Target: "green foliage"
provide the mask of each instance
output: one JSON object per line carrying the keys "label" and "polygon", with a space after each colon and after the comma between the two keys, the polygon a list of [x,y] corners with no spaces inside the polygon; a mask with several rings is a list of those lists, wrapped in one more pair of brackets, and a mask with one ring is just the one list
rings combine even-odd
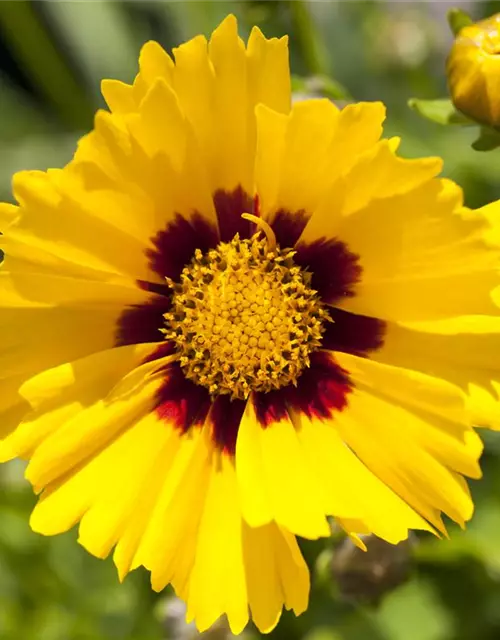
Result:
{"label": "green foliage", "polygon": [[451,30],[454,35],[458,35],[458,34],[463,28],[472,24],[473,22],[471,17],[467,13],[462,10],[458,8],[454,8],[449,11],[447,16],[449,25]]}
{"label": "green foliage", "polygon": [[[479,206],[500,196],[499,169],[491,154],[472,153],[470,146],[478,129],[436,126],[461,119],[448,102],[429,99],[446,93],[444,65],[449,35],[444,15],[435,11],[440,3],[374,2],[281,2],[270,0],[235,2],[168,2],[141,0],[125,2],[27,2],[0,1],[0,35],[13,63],[0,68],[0,198],[10,200],[10,178],[15,171],[60,166],[70,159],[76,140],[90,127],[92,111],[103,106],[99,93],[100,78],[108,76],[130,81],[134,76],[139,45],[153,37],[169,48],[199,32],[208,34],[229,10],[238,15],[245,35],[256,22],[268,36],[289,33],[294,89],[298,94],[322,95],[337,100],[382,100],[388,105],[387,135],[401,135],[404,156],[439,155],[445,159],[445,173],[464,186],[468,205]],[[450,541],[422,535],[411,552],[411,570],[409,580],[383,594],[374,605],[360,605],[355,597],[347,600],[333,578],[332,560],[342,539],[302,544],[313,575],[310,609],[298,619],[288,612],[270,637],[285,640],[495,640],[500,634],[500,437],[489,433],[483,480],[474,484],[476,515],[466,532],[450,526]],[[21,463],[0,466],[0,639],[7,640],[162,640],[181,637],[167,624],[166,595],[152,593],[145,570],[137,570],[120,585],[111,560],[95,560],[78,545],[75,531],[55,538],[44,538],[31,532],[27,521],[35,499],[22,477]],[[430,98],[411,102],[413,108],[426,118],[417,118],[406,105],[411,94]],[[474,3],[475,19],[494,9]],[[246,638],[258,638],[258,633],[250,629]]]}
{"label": "green foliage", "polygon": [[298,95],[303,95],[309,97],[317,96],[326,97],[332,100],[343,100],[341,101],[353,100],[346,88],[333,78],[323,75],[311,76],[306,77],[292,76],[292,91]]}
{"label": "green foliage", "polygon": [[[467,117],[455,108],[451,100],[446,98],[429,100],[412,98],[408,102],[408,106],[425,119],[443,125],[478,126],[478,137],[470,144],[475,151],[492,151],[500,147],[500,132],[497,128],[482,125]],[[458,8],[452,8],[447,15],[449,26],[454,36],[458,36],[461,30],[474,22],[469,14]]]}
{"label": "green foliage", "polygon": [[490,127],[483,126],[480,129],[479,137],[472,143],[472,147],[477,151],[491,151],[499,147],[500,147],[500,131],[497,130]]}
{"label": "green foliage", "polygon": [[409,107],[416,111],[420,115],[435,123],[443,125],[450,125],[454,124],[461,125],[474,125],[475,123],[471,121],[465,116],[457,110],[449,99],[423,100],[413,98],[408,101]]}
{"label": "green foliage", "polygon": [[29,515],[34,503],[34,498],[26,483],[22,479],[22,464],[14,462],[0,468],[0,607],[0,639],[5,640],[118,640],[154,640],[162,638],[160,620],[152,614],[156,596],[149,588],[147,574],[143,571],[136,571],[120,585],[111,560],[102,561],[92,557],[77,544],[75,531],[52,539],[33,534],[29,527]]}
{"label": "green foliage", "polygon": [[450,99],[444,99],[424,100],[412,98],[408,102],[408,106],[421,116],[431,122],[442,125],[446,125],[471,126],[478,127],[479,132],[476,139],[471,143],[471,147],[477,151],[491,151],[500,147],[500,131],[496,128],[485,126],[480,126],[456,109]]}

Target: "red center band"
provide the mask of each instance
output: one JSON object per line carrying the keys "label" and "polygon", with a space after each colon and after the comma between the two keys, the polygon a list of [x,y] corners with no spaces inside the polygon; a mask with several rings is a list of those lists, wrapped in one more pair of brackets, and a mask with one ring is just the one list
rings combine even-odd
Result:
{"label": "red center band", "polygon": [[[347,406],[349,394],[353,387],[348,373],[338,365],[330,351],[339,351],[365,357],[383,344],[385,325],[381,320],[354,314],[333,307],[328,310],[333,321],[325,326],[321,350],[310,355],[311,365],[300,374],[297,386],[291,385],[266,393],[252,393],[248,401],[253,402],[258,421],[264,429],[284,418],[290,410],[321,419],[329,419]],[[219,242],[229,242],[237,232],[243,240],[255,233],[255,225],[241,218],[243,212],[259,214],[258,199],[249,197],[240,187],[231,192],[217,191],[213,198],[220,232],[199,214],[194,214],[188,221],[179,215],[152,239],[153,248],[146,253],[150,269],[160,277],[178,280],[183,269],[191,260],[197,247],[204,252],[216,247]],[[215,445],[226,454],[234,455],[239,426],[246,404],[245,400],[231,400],[228,394],[212,398],[206,388],[186,379],[179,364],[175,362],[166,367],[164,383],[157,394],[156,412],[159,417],[166,420],[184,433],[209,421]],[[298,242],[294,261],[312,274],[312,288],[317,290],[322,300],[331,305],[345,297],[355,295],[355,286],[362,276],[362,270],[357,257],[342,241],[322,238],[310,244]],[[164,284],[141,281],[138,285],[152,294],[148,303],[128,308],[119,319],[116,335],[116,345],[156,342],[163,341],[164,314],[170,310],[170,289]],[[293,246],[298,240],[310,216],[305,211],[293,212],[279,210],[270,224],[281,247]],[[158,359],[175,352],[175,344],[164,342],[147,360]]]}

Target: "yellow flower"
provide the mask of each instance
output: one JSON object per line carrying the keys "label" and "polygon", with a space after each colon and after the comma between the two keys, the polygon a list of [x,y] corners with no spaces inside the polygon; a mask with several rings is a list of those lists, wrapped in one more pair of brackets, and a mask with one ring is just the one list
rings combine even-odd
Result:
{"label": "yellow flower", "polygon": [[455,106],[468,117],[482,124],[500,127],[500,13],[487,19],[464,27],[459,32],[451,50],[447,63],[447,70],[449,89]]}
{"label": "yellow flower", "polygon": [[156,42],[144,45],[134,86],[104,80],[103,93],[111,111],[97,113],[94,130],[80,141],[74,160],[62,170],[16,173],[12,185],[18,205],[2,205],[1,336],[0,365],[1,459],[28,458],[27,477],[41,496],[30,521],[34,530],[50,536],[79,524],[79,543],[102,558],[113,550],[120,577],[141,564],[151,571],[154,590],[172,584],[201,631],[225,613],[234,633],[241,631],[250,616],[263,632],[275,627],[283,606],[300,614],[307,606],[309,578],[294,535],[312,539],[329,535],[330,515],[362,546],[357,534],[371,532],[392,543],[405,539],[412,528],[445,533],[441,511],[463,525],[474,509],[463,476],[479,477],[480,440],[471,427],[472,422],[500,423],[495,393],[499,379],[498,240],[490,223],[499,205],[472,212],[463,206],[461,189],[438,177],[440,159],[403,160],[396,155],[398,139],[380,140],[385,109],[380,103],[352,105],[339,111],[328,99],[291,103],[286,38],[268,40],[255,28],[246,47],[238,37],[236,20],[231,15],[215,30],[209,43],[201,35],[174,50],[175,64]]}

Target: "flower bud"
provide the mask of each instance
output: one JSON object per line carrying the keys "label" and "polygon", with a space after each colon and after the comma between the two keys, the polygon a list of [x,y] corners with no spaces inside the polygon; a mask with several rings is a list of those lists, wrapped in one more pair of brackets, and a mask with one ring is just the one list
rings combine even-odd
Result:
{"label": "flower bud", "polygon": [[369,604],[377,604],[383,596],[405,582],[409,575],[411,567],[411,550],[416,541],[413,536],[395,545],[386,542],[373,535],[364,535],[362,540],[366,545],[366,552],[358,547],[347,537],[336,550],[333,556],[332,565],[333,574],[341,596],[348,601]]}
{"label": "flower bud", "polygon": [[488,19],[463,27],[458,33],[448,58],[447,65],[448,83],[453,103],[457,109],[470,118],[481,124],[496,127],[500,126],[500,14],[496,14]]}

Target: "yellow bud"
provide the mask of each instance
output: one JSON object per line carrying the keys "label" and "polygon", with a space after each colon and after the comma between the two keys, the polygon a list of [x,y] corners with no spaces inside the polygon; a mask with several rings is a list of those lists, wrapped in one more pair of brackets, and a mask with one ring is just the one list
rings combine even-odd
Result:
{"label": "yellow bud", "polygon": [[496,14],[488,19],[463,27],[457,35],[447,61],[447,77],[452,100],[456,108],[470,118],[482,124],[496,127],[500,126],[500,14]]}

